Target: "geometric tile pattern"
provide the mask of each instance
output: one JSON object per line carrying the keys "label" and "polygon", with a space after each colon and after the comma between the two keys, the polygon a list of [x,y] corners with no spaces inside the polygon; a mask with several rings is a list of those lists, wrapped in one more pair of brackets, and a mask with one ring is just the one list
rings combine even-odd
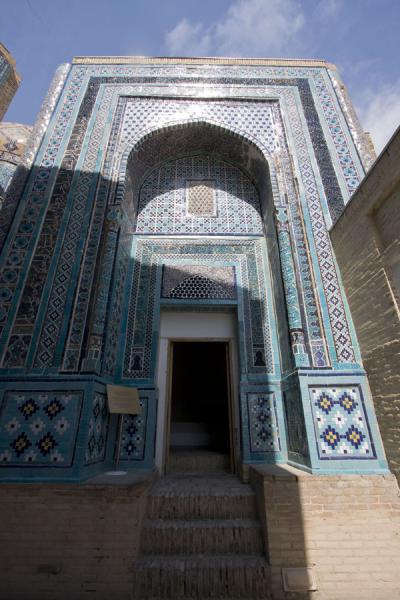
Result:
{"label": "geometric tile pattern", "polygon": [[187,186],[186,190],[187,196],[187,216],[216,216],[215,194],[214,189],[214,180],[187,180]]}
{"label": "geometric tile pattern", "polygon": [[310,396],[319,457],[321,459],[375,459],[375,453],[361,391],[360,386],[335,386],[333,387],[310,387]]}
{"label": "geometric tile pattern", "polygon": [[142,413],[139,415],[121,415],[122,421],[122,427],[120,453],[120,460],[143,460],[144,458],[146,434],[147,412],[148,408],[147,404],[149,399],[141,397],[139,401]]}
{"label": "geometric tile pattern", "polygon": [[[109,319],[107,324],[106,337],[103,362],[103,372],[107,375],[113,375],[115,371],[118,348],[121,332],[121,324],[124,318],[124,300],[126,293],[126,281],[129,265],[131,260],[128,249],[122,243],[117,253],[114,275],[114,283],[109,310]],[[104,331],[107,314],[107,292],[99,296],[99,302],[100,306],[96,307],[96,323],[98,328],[103,328],[99,331]],[[109,285],[113,265],[110,253],[109,270],[110,275],[109,279],[101,282],[101,285]]]}
{"label": "geometric tile pattern", "polygon": [[[169,238],[163,246],[154,236],[148,244],[149,251],[128,282],[132,297],[126,298],[124,282],[133,261],[128,251],[114,253],[123,236],[117,226],[102,250],[107,256],[97,253],[103,236],[106,205],[114,203],[123,152],[149,130],[180,122],[208,121],[259,143],[280,183],[274,190],[274,201],[288,209],[288,247],[292,244],[293,265],[290,286],[298,286],[299,320],[304,327],[304,339],[316,367],[328,367],[335,358],[343,364],[356,361],[326,224],[343,209],[343,197],[354,190],[363,174],[346,123],[348,115],[340,109],[326,68],[283,67],[201,66],[191,69],[185,66],[97,65],[88,67],[73,66],[19,204],[21,218],[10,231],[0,272],[0,333],[11,310],[0,345],[6,349],[4,367],[35,367],[43,374],[60,366],[64,347],[72,350],[67,363],[70,370],[78,372],[86,337],[90,305],[101,306],[91,319],[99,350],[106,344],[107,372],[113,374],[122,342],[120,332],[128,319],[125,376],[150,378],[154,370],[154,335],[164,266],[163,296],[184,299],[235,299],[237,291],[240,328],[244,340],[240,364],[251,377],[273,372],[275,333],[270,331],[271,306],[267,306],[266,283],[268,268],[264,238],[250,251],[233,239],[198,242],[197,235],[261,235],[262,229],[258,194],[248,179],[250,193],[243,203],[244,176],[216,158],[187,157],[162,163],[147,175],[140,199],[138,225],[143,234],[194,234],[179,244]],[[71,463],[83,398],[81,392],[6,392],[0,420],[0,432],[7,426],[7,443],[0,449],[1,459],[15,465]],[[373,458],[374,451],[360,388],[334,385],[311,388],[312,409],[320,458]],[[252,451],[268,452],[274,437],[274,398],[268,393],[246,395]],[[92,401],[86,457],[88,463],[103,460],[108,423],[104,396],[100,394]],[[146,414],[123,417],[123,454],[136,461],[144,456]],[[289,395],[291,440],[299,452],[304,441],[300,398],[296,413],[295,394]],[[166,269],[187,270],[191,271],[164,290]],[[94,289],[99,256],[110,272]],[[216,98],[198,98],[211,86]],[[217,269],[224,269],[228,282],[218,279]],[[234,182],[234,189],[224,187],[226,179]]]}
{"label": "geometric tile pattern", "polygon": [[[228,234],[263,234],[258,194],[253,183],[237,168],[211,156],[196,155],[165,162],[151,173],[141,186],[136,231],[142,234],[178,234],[193,233],[199,235]],[[195,176],[198,180],[188,179]]]}
{"label": "geometric tile pattern", "polygon": [[208,278],[201,275],[194,275],[184,280],[171,290],[170,294],[170,298],[177,299],[229,299],[230,297],[228,293],[218,284]]}
{"label": "geometric tile pattern", "polygon": [[[270,88],[272,93],[278,94],[286,100],[297,152],[301,154],[300,166],[307,164],[303,181],[311,214],[317,251],[325,292],[328,296],[328,304],[337,353],[337,361],[349,363],[354,362],[354,353],[339,283],[333,261],[323,213],[309,155],[309,151],[305,138],[304,126],[299,116],[297,102],[290,88],[282,88],[289,82],[282,79],[268,82],[279,84]],[[333,215],[342,210],[343,204],[342,196],[334,174],[331,159],[311,96],[307,78],[310,74],[304,70],[298,69],[304,79],[292,80],[293,84],[298,86],[313,143],[316,150],[315,155],[325,183],[325,189]],[[302,240],[303,217],[296,214],[293,218],[294,233],[296,241],[295,251],[298,256],[304,288],[303,299],[307,312],[308,324],[313,362],[318,367],[329,366],[323,334],[319,325],[319,311],[316,305],[314,284],[310,270],[308,244]],[[251,103],[246,103],[245,110],[240,104],[234,119],[229,122],[230,128],[257,134],[257,139],[265,144],[272,153],[274,146],[269,146],[269,136],[266,143],[263,130],[257,130],[256,120],[246,120],[246,109],[253,118],[260,113],[260,105],[255,105],[251,115]],[[198,114],[207,117],[207,111],[213,110],[214,121],[218,117],[224,126],[225,115],[219,111],[220,106],[201,107],[197,103]],[[275,143],[281,117],[279,106],[271,103],[275,122],[275,135],[270,138]],[[142,100],[129,100],[127,112],[132,105],[132,115]],[[349,155],[349,150],[344,148],[343,144],[338,148],[339,156],[345,154]],[[178,101],[166,100],[165,113]],[[332,120],[336,118],[334,106],[331,101],[329,108]],[[291,210],[294,211],[294,203],[298,205],[298,194],[292,193],[294,200]],[[152,100],[149,104],[149,119],[156,102]],[[286,146],[285,136],[283,140],[279,138],[280,151]],[[296,70],[291,69],[288,74],[296,74]],[[326,88],[326,83],[320,82],[320,89],[323,84]],[[274,133],[274,127],[267,126]],[[164,108],[162,101],[158,107]],[[159,112],[157,122],[160,127]],[[290,165],[289,154],[286,161]],[[283,133],[284,129],[280,124],[280,129]],[[226,107],[231,103],[225,102]]]}
{"label": "geometric tile pattern", "polygon": [[103,461],[105,456],[109,419],[109,414],[105,394],[94,392],[92,410],[89,422],[88,433],[88,441],[85,456],[85,464],[91,464]]}
{"label": "geometric tile pattern", "polygon": [[65,298],[69,289],[74,262],[70,259],[74,257],[82,235],[85,235],[84,224],[84,216],[88,203],[92,200],[89,189],[98,176],[95,169],[96,160],[104,128],[105,115],[100,113],[92,130],[90,137],[94,151],[86,153],[82,166],[82,170],[79,174],[79,192],[73,196],[69,221],[65,233],[64,243],[59,255],[57,267],[52,290],[48,301],[47,316],[38,341],[34,366],[41,367],[52,364],[56,342],[54,334],[60,328],[63,315],[64,304],[59,298]]}
{"label": "geometric tile pattern", "polygon": [[200,265],[183,265],[178,267],[170,266],[165,266],[163,270],[162,297],[167,298],[216,299],[236,299],[234,267],[216,267]]}
{"label": "geometric tile pattern", "polygon": [[[70,121],[69,118],[71,112],[73,110],[77,96],[82,90],[86,77],[90,73],[94,75],[104,75],[107,72],[113,71],[113,75],[116,76],[117,73],[124,77],[140,74],[140,68],[133,69],[123,67],[79,67],[73,69],[73,76],[68,83],[69,93],[64,98],[60,117],[54,129],[54,134],[58,134],[51,141],[46,159],[46,165],[54,162],[54,157],[63,138],[63,132]],[[271,76],[273,78],[268,82],[270,86],[278,83],[278,79],[274,80],[279,74],[282,78],[279,80],[279,85],[273,89],[281,91],[284,85],[297,85],[302,97],[307,100],[302,102],[307,120],[309,120],[309,112],[313,107],[314,102],[309,90],[301,91],[299,82],[304,81],[309,88],[307,78],[320,78],[322,81],[321,86],[328,86],[321,79],[321,69],[293,69],[260,68],[260,69],[240,69],[240,70],[221,68],[219,71],[224,76],[237,77],[237,81],[243,83],[246,77],[264,77]],[[328,276],[334,278],[333,282],[328,283],[327,279],[323,276],[325,291],[334,288],[334,300],[338,306],[332,306],[332,303],[328,302],[328,306],[331,316],[334,316],[334,311],[338,313],[339,317],[332,320],[332,325],[334,330],[336,327],[341,326],[343,330],[335,333],[335,342],[339,346],[338,359],[340,362],[352,362],[354,360],[354,355],[350,349],[352,347],[346,321],[344,318],[343,306],[341,306],[340,287],[331,266]],[[65,291],[55,299],[48,317],[49,323],[46,323],[47,330],[43,339],[44,347],[41,350],[40,358],[35,359],[41,363],[52,364],[54,348],[52,340],[55,340],[59,330],[59,322],[51,323],[53,313],[61,314],[61,309],[65,306]],[[30,339],[30,335],[19,333],[10,337],[10,350],[7,355],[10,359],[10,366],[18,366],[24,364]],[[215,114],[220,109],[221,123],[223,120],[227,122],[236,120],[237,105],[222,101],[210,102],[206,110],[213,111],[218,120],[218,114]],[[256,102],[244,102],[247,111],[247,121],[244,129],[251,128],[259,138],[261,130],[264,134],[265,131],[264,125],[261,123],[261,126],[252,119]],[[86,116],[96,98],[98,84],[106,80],[97,79],[97,82],[90,86],[82,104],[82,114]],[[37,182],[37,190],[42,200],[44,199],[49,182],[46,179],[46,169],[38,168],[35,181],[31,187],[32,191]],[[26,298],[29,304],[31,301],[30,298],[35,298],[35,302],[40,301],[43,286],[43,275],[37,278],[35,273],[32,281],[35,282],[35,295],[28,294],[29,285],[26,291]],[[12,289],[14,289],[18,279],[18,271],[3,274],[10,278],[6,281],[10,285],[9,296],[12,298]],[[139,99],[143,106],[146,103],[153,106],[154,112],[158,117],[159,113],[156,108],[161,104],[158,99]],[[268,136],[271,130],[271,148],[274,149],[275,142],[273,120],[271,119],[271,110],[268,118]],[[333,194],[329,188],[333,184],[329,183],[326,176],[324,181],[327,196],[339,198],[340,194]],[[197,110],[201,101],[187,101],[188,112]],[[32,308],[26,320],[33,323],[38,312]],[[70,139],[82,140],[81,133],[83,129],[80,122],[75,136]],[[215,78],[216,71],[211,69],[203,69],[204,74]],[[329,105],[329,111],[337,111],[332,100],[325,99],[325,103]],[[317,122],[309,123],[310,132],[321,128]],[[151,71],[168,76],[168,70],[162,69]],[[7,299],[4,304],[4,316],[11,306]],[[69,189],[70,181],[63,182],[64,193]],[[228,84],[229,80],[225,78],[219,82],[216,78],[214,82]],[[329,182],[333,182],[335,178],[331,168]],[[321,147],[316,154],[317,162],[320,161]],[[125,134],[134,129],[128,127],[129,123],[126,123]],[[319,343],[318,352],[320,356],[323,345]],[[18,261],[22,264],[21,260],[23,252],[19,252]],[[48,335],[54,326],[55,335]],[[254,92],[256,94],[265,95],[265,91]],[[259,80],[261,87],[267,80]],[[126,79],[121,79],[121,83],[128,84]],[[229,109],[234,114],[228,118]],[[328,248],[323,251],[329,254],[331,249]],[[57,232],[57,223],[52,231]],[[32,211],[33,205],[29,204],[29,210]],[[131,115],[135,113],[135,108],[133,106]],[[284,79],[285,73],[290,79]],[[115,77],[111,83],[117,83]],[[39,200],[39,196],[34,197],[37,202]],[[173,69],[169,71],[169,74],[172,76]],[[264,109],[257,109],[260,114]],[[298,76],[300,78],[296,80],[293,77]],[[180,105],[175,99],[175,105]],[[29,200],[33,200],[33,196],[30,196]],[[73,253],[71,254],[71,259],[74,259]],[[72,160],[75,161],[75,156],[72,156]],[[165,117],[170,117],[166,112]],[[175,74],[179,74],[179,68]],[[347,143],[345,139],[342,145]],[[324,161],[328,165],[329,161]],[[325,262],[321,260],[321,265]],[[270,102],[265,104],[274,104]],[[321,216],[321,210],[318,207]],[[146,117],[142,115],[142,119]],[[49,348],[46,345],[49,344]]]}
{"label": "geometric tile pattern", "polygon": [[304,310],[305,330],[309,340],[312,362],[315,367],[330,367],[329,357],[324,340],[323,326],[321,318],[318,295],[312,275],[312,257],[309,250],[309,245],[304,225],[303,212],[293,180],[293,171],[280,109],[277,104],[273,110],[274,119],[276,124],[276,132],[279,143],[284,152],[281,153],[281,171],[278,177],[280,185],[286,191],[288,203],[287,209],[290,216],[290,226],[293,258],[297,261],[300,278],[300,283],[299,287],[302,292],[302,299]]}
{"label": "geometric tile pattern", "polygon": [[72,463],[82,403],[83,392],[7,391],[4,397],[0,420],[0,462],[12,466],[37,466],[44,465],[58,467],[68,467]]}
{"label": "geometric tile pattern", "polygon": [[[254,101],[243,99],[240,103],[240,110],[237,102],[230,102],[223,99],[206,100],[200,99],[153,98],[149,97],[145,98],[129,98],[123,120],[119,147],[117,152],[126,147],[131,145],[138,132],[151,127],[157,128],[164,122],[180,122],[190,119],[202,119],[228,125],[231,129],[235,125],[243,131],[253,134],[262,132],[265,145],[267,152],[272,153],[275,149],[275,137],[274,124],[271,109],[273,101],[260,103],[255,108]],[[210,174],[206,174],[205,178],[215,178]],[[179,95],[179,85],[175,89]],[[193,177],[188,173],[188,179]]]}
{"label": "geometric tile pattern", "polygon": [[354,362],[354,350],[348,324],[341,291],[328,232],[319,194],[305,138],[304,128],[300,120],[294,117],[298,112],[298,107],[293,97],[285,92],[288,113],[293,114],[292,123],[292,131],[304,187],[311,224],[317,259],[321,273],[322,281],[326,297],[330,320],[336,348],[337,358],[339,362],[349,363]]}
{"label": "geometric tile pattern", "polygon": [[280,444],[274,393],[247,393],[247,401],[249,418],[250,436],[250,448],[251,452],[276,452],[280,451]]}

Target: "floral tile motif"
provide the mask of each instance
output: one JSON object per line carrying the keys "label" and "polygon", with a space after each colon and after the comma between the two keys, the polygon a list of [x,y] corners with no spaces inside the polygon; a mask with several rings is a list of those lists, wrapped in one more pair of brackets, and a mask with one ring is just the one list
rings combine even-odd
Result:
{"label": "floral tile motif", "polygon": [[12,466],[31,466],[50,465],[58,467],[67,467],[72,464],[76,438],[83,397],[82,392],[74,392],[64,391],[56,392],[38,391],[28,392],[11,391],[5,393],[0,420],[0,462]]}
{"label": "floral tile motif", "polygon": [[320,459],[372,459],[376,456],[360,387],[356,386],[342,387],[344,386],[326,387],[310,387],[311,404],[317,443],[318,454]]}
{"label": "floral tile motif", "polygon": [[92,411],[89,423],[87,448],[85,454],[85,464],[91,464],[103,461],[105,456],[106,445],[109,421],[109,413],[107,408],[106,397],[105,395],[95,391],[93,399]]}
{"label": "floral tile motif", "polygon": [[273,393],[247,393],[247,401],[249,418],[250,438],[250,448],[251,452],[276,452],[280,451],[280,444],[276,410],[275,399]]}

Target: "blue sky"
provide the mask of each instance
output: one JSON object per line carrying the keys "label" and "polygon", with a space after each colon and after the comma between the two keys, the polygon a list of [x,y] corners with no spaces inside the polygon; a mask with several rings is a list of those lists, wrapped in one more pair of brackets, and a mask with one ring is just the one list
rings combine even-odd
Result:
{"label": "blue sky", "polygon": [[116,55],[191,56],[244,56],[322,58],[336,64],[347,86],[365,129],[371,132],[377,149],[381,149],[400,122],[400,48],[400,0],[1,0],[0,39],[13,54],[23,80],[4,120],[33,124],[56,67],[61,63],[70,61],[74,55]]}

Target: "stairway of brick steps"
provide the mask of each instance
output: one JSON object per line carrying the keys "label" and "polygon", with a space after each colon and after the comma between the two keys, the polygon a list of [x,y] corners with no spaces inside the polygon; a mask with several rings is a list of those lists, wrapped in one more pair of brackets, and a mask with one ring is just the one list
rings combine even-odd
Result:
{"label": "stairway of brick steps", "polygon": [[198,475],[202,473],[216,471],[219,473],[223,472],[229,468],[229,459],[228,455],[211,451],[206,449],[194,451],[189,449],[180,449],[171,453],[169,458],[167,470],[168,474],[194,475]]}
{"label": "stairway of brick steps", "polygon": [[[261,525],[257,516],[255,495],[250,485],[244,484],[235,476],[225,471],[226,458],[208,453],[189,453],[181,453],[170,462],[170,474],[155,483],[148,497],[147,514],[142,531],[140,554],[135,570],[134,598],[157,600],[177,598],[181,600],[192,599],[270,599],[269,568],[264,556]],[[199,465],[206,466],[206,470],[199,470]]]}

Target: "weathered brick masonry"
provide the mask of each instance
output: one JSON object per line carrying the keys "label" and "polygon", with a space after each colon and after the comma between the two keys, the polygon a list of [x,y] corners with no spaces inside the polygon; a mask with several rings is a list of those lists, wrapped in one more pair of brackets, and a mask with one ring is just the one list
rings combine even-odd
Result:
{"label": "weathered brick masonry", "polygon": [[[400,565],[400,499],[396,480],[393,475],[359,475],[321,476],[311,475],[288,467],[276,468],[251,468],[250,478],[257,491],[261,511],[263,504],[267,524],[265,535],[267,552],[270,564],[274,600],[288,599],[337,600],[386,600],[400,597],[400,588],[398,576]],[[282,588],[282,568],[303,567],[314,567],[317,583],[317,591],[300,594],[283,593]]]}
{"label": "weathered brick masonry", "polygon": [[383,441],[391,469],[400,478],[400,300],[400,167],[399,163],[400,147],[400,130],[398,130],[350,201],[345,210],[331,231],[331,237],[352,313],[361,349],[364,365],[367,371]]}
{"label": "weathered brick masonry", "polygon": [[[271,571],[272,600],[383,600],[400,598],[398,575],[400,568],[400,503],[398,487],[393,475],[369,475],[315,476],[287,467],[262,467],[250,470],[250,478],[258,496],[259,514],[266,521],[265,544]],[[0,494],[0,506],[3,524],[0,535],[0,597],[9,600],[55,600],[91,598],[129,600],[133,591],[135,564],[138,555],[141,529],[146,509],[150,480],[123,486],[84,484],[3,484]],[[318,591],[306,593],[284,593],[282,586],[282,568],[313,567],[317,578]]]}
{"label": "weathered brick masonry", "polygon": [[133,577],[133,565],[138,552],[140,530],[149,482],[143,481],[138,483],[122,486],[86,484],[3,484],[0,491],[0,507],[2,518],[0,537],[0,597],[4,600],[61,600],[68,599],[79,600],[85,598],[108,599],[112,597],[121,600],[131,598]]}

